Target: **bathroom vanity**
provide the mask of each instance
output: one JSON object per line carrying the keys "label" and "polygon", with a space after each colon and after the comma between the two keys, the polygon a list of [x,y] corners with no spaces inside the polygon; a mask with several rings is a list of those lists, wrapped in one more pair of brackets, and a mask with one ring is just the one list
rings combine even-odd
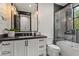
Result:
{"label": "bathroom vanity", "polygon": [[[4,24],[1,24],[1,26],[3,27],[0,27],[1,28],[3,28],[2,31],[0,29],[1,32],[5,30],[6,29],[13,29],[17,31],[15,32],[19,32],[18,36],[21,32],[25,32],[23,33],[28,32],[38,32],[38,26],[37,28],[38,24],[37,23],[38,19],[36,18],[38,18],[38,14],[36,13],[37,11],[37,4],[33,3],[35,4],[20,3],[22,4],[12,3],[13,4],[9,3],[11,4],[1,4],[0,6],[6,7],[5,6],[7,7],[5,8],[6,10],[9,9],[10,13],[11,11],[10,16],[5,16],[8,15],[7,11],[6,11],[2,9],[0,8],[2,13],[4,11],[6,12],[6,15],[2,14],[1,14],[5,19],[6,17],[6,21],[4,20],[1,18],[1,20],[3,20]],[[2,37],[0,39],[0,56],[45,56],[46,54],[46,36],[40,35],[39,36],[35,35],[30,35],[28,36],[24,34],[23,36],[8,37],[4,37],[6,38]],[[12,7],[13,5],[13,10],[12,10],[8,8],[9,6]],[[33,5],[31,9],[29,8],[31,7],[27,7],[30,5]],[[2,25],[7,24],[5,23],[8,23],[7,26],[5,25],[5,27],[3,26]],[[24,10],[20,10],[22,9],[25,8]],[[24,7],[25,5],[26,5],[26,7]],[[22,7],[20,6],[23,6],[23,7]],[[21,7],[21,9],[18,8],[20,8]],[[10,25],[9,23],[10,21]]]}
{"label": "bathroom vanity", "polygon": [[45,56],[46,54],[46,36],[41,36],[43,35],[39,36],[26,36],[12,37],[0,38],[0,56]]}

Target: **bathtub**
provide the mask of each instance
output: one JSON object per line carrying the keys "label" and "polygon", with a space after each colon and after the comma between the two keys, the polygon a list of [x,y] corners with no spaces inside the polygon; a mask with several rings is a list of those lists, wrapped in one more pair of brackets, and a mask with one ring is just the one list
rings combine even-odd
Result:
{"label": "bathtub", "polygon": [[79,44],[77,43],[76,43],[69,41],[63,40],[65,41],[59,41],[55,43],[60,47],[61,50],[60,53],[62,56],[79,56]]}

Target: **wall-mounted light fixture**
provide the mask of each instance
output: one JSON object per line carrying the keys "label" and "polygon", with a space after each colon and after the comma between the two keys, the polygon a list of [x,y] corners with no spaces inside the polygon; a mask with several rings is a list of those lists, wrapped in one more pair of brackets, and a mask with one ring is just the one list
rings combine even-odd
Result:
{"label": "wall-mounted light fixture", "polygon": [[37,10],[36,12],[37,16],[39,13]]}
{"label": "wall-mounted light fixture", "polygon": [[11,5],[11,9],[14,14],[17,14],[15,6],[14,7],[13,2]]}

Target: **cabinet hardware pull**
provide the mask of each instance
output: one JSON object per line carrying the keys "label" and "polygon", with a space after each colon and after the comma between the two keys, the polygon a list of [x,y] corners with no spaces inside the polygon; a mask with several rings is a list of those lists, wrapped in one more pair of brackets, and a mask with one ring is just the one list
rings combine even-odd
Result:
{"label": "cabinet hardware pull", "polygon": [[38,55],[41,56],[43,56],[43,54]]}
{"label": "cabinet hardware pull", "polygon": [[41,41],[45,41],[43,40],[38,40]]}
{"label": "cabinet hardware pull", "polygon": [[10,43],[4,44],[6,43],[2,44],[3,46],[10,45]]}
{"label": "cabinet hardware pull", "polygon": [[26,45],[26,40],[25,42],[25,47]]}
{"label": "cabinet hardware pull", "polygon": [[9,51],[3,51],[1,54],[3,55],[8,54],[11,52]]}
{"label": "cabinet hardware pull", "polygon": [[43,48],[45,46],[41,45],[43,46],[39,46],[39,48]]}
{"label": "cabinet hardware pull", "polygon": [[28,41],[29,40],[25,41],[25,46],[28,46]]}

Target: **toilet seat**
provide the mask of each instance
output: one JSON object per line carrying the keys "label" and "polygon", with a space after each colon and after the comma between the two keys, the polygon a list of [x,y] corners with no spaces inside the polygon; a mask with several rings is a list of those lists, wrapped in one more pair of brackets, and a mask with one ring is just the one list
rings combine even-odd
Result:
{"label": "toilet seat", "polygon": [[60,48],[58,46],[51,44],[47,46],[47,54],[50,56],[58,56],[60,51]]}
{"label": "toilet seat", "polygon": [[47,46],[54,49],[56,49],[60,50],[60,48],[56,45],[50,44],[50,45]]}

